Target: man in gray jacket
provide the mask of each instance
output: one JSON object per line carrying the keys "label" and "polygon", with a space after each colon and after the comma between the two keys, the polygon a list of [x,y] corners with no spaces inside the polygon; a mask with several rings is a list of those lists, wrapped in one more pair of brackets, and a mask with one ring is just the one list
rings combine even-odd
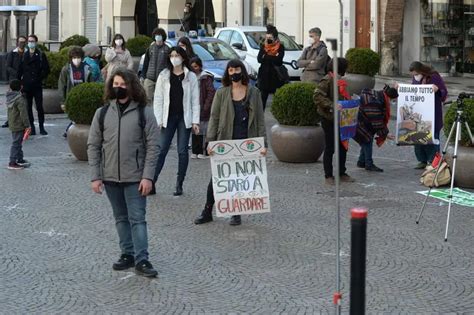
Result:
{"label": "man in gray jacket", "polygon": [[166,39],[166,33],[164,29],[160,28],[156,28],[152,35],[155,41],[150,46],[146,51],[142,70],[140,76],[144,86],[147,98],[147,103],[152,106],[155,89],[156,82],[158,77],[162,70],[167,67],[167,61],[169,57],[169,53],[170,49],[165,43]]}
{"label": "man in gray jacket", "polygon": [[105,96],[109,103],[96,111],[91,127],[88,140],[88,159],[92,174],[92,190],[100,195],[104,188],[112,206],[122,254],[119,260],[113,264],[113,270],[124,270],[134,266],[137,274],[149,277],[153,277],[158,274],[148,260],[148,247],[147,226],[145,218],[146,208],[146,197],[151,189],[158,156],[158,127],[151,107],[146,106],[146,97],[145,92],[134,72],[124,68],[117,68],[111,76],[106,85]]}
{"label": "man in gray jacket", "polygon": [[301,77],[301,81],[312,82],[318,83],[326,74],[326,67],[329,60],[328,57],[328,51],[326,46],[324,42],[320,40],[321,36],[321,30],[316,27],[309,30],[309,35],[309,39],[308,39],[310,46],[306,47],[297,62],[298,68],[304,68]]}

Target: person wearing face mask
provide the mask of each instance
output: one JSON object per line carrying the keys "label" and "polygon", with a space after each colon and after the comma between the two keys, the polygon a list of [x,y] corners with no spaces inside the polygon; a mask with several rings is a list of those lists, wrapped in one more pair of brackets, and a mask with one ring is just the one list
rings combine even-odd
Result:
{"label": "person wearing face mask", "polygon": [[299,68],[304,68],[301,77],[301,81],[308,82],[313,82],[317,83],[325,76],[326,72],[326,64],[328,60],[328,52],[327,47],[324,42],[320,40],[322,32],[320,28],[316,27],[309,30],[309,35],[308,40],[309,46],[304,49],[300,58],[298,59],[297,64]]}
{"label": "person wearing face mask", "polygon": [[444,82],[444,81],[437,71],[428,65],[415,61],[410,65],[409,70],[413,76],[412,83],[416,85],[421,84],[425,84],[432,85],[435,95],[434,110],[435,114],[434,129],[435,132],[434,139],[438,140],[438,144],[419,145],[415,145],[414,149],[416,157],[419,163],[414,169],[423,169],[432,162],[437,152],[440,152],[439,139],[440,130],[443,126],[443,119],[442,106],[448,95],[448,91]]}
{"label": "person wearing face mask", "polygon": [[131,55],[128,49],[126,49],[125,38],[120,34],[116,34],[113,39],[111,47],[106,50],[105,59],[108,64],[103,70],[103,75],[105,80],[107,80],[109,75],[114,72],[115,68],[120,66],[125,67],[131,70],[133,69],[133,60]]}
{"label": "person wearing face mask", "polygon": [[167,38],[165,30],[161,28],[154,28],[152,36],[155,41],[148,47],[146,51],[142,70],[140,74],[147,96],[148,104],[151,105],[153,104],[153,100],[156,82],[158,77],[162,70],[166,68],[168,63],[167,62],[169,55],[170,48],[165,44],[166,38]]}
{"label": "person wearing face mask", "polygon": [[191,2],[186,2],[184,9],[184,13],[182,21],[182,25],[180,30],[184,32],[185,34],[189,33],[189,31],[193,30],[197,31],[198,28],[197,21],[196,13],[193,7]]}
{"label": "person wearing face mask", "polygon": [[190,60],[190,64],[197,77],[199,82],[200,100],[200,134],[192,134],[192,153],[191,158],[196,159],[196,158],[203,159],[207,157],[207,144],[205,141],[205,137],[209,120],[212,102],[216,91],[213,83],[214,79],[212,74],[203,71],[203,66],[202,61],[198,56]]}
{"label": "person wearing face mask", "polygon": [[[69,51],[69,63],[62,68],[59,78],[58,83],[58,90],[62,97],[62,103],[64,104],[68,94],[72,88],[82,83],[92,81],[92,73],[89,66],[83,62],[84,53],[82,48],[78,46],[72,46]],[[64,132],[63,137],[67,137],[67,130],[71,127],[72,123],[71,121]]]}
{"label": "person wearing face mask", "polygon": [[[160,138],[160,148],[154,181],[156,183],[165,162],[173,137],[177,132],[178,168],[176,186],[174,196],[179,196],[183,194],[183,184],[187,171],[189,160],[188,148],[191,130],[196,134],[199,134],[200,113],[199,90],[198,80],[195,74],[189,70],[189,61],[186,52],[178,46],[170,49],[168,68],[163,70],[160,74],[157,81],[154,98],[154,110],[158,125],[161,129]],[[151,193],[157,193],[154,189]]]}
{"label": "person wearing face mask", "polygon": [[92,82],[103,82],[103,79],[101,73],[100,65],[101,53],[101,49],[99,46],[91,44],[86,44],[86,45],[82,47],[83,52],[85,57],[84,56],[83,62],[90,67],[91,74],[92,74],[91,78]]}
{"label": "person wearing face mask", "polygon": [[179,39],[177,44],[186,51],[187,54],[189,59],[191,59],[197,56],[195,53],[193,48],[191,42],[188,37],[187,37],[184,36]]}
{"label": "person wearing face mask", "polygon": [[[267,144],[266,131],[262,101],[259,89],[254,87],[249,84],[249,77],[244,64],[239,59],[235,59],[228,62],[222,81],[223,86],[216,92],[212,105],[207,134],[207,141],[217,141],[243,139],[258,137],[263,137],[265,141],[265,146],[261,151],[262,156],[267,154]],[[207,190],[207,196],[205,206],[201,213],[193,222],[198,225],[213,221],[212,214],[212,210],[215,202],[214,198],[213,187],[211,178]],[[241,225],[241,216],[236,215],[231,217],[230,225]],[[212,150],[208,148],[209,155],[213,154]]]}
{"label": "person wearing face mask", "polygon": [[[17,47],[8,53],[6,57],[7,79],[8,81],[12,80],[17,79],[18,75],[18,69],[26,47],[27,39],[25,36],[19,36],[17,40]],[[7,120],[1,127],[7,129],[9,125]]]}
{"label": "person wearing face mask", "polygon": [[18,69],[18,79],[22,81],[23,92],[27,99],[28,111],[28,115],[30,120],[31,130],[31,135],[36,135],[36,131],[34,123],[33,108],[33,98],[34,100],[38,115],[39,127],[41,135],[47,135],[44,125],[43,94],[42,82],[48,75],[50,70],[47,57],[42,51],[37,48],[38,39],[36,35],[28,35],[28,49],[24,53]]}
{"label": "person wearing face mask", "polygon": [[382,146],[387,138],[392,140],[396,139],[393,135],[389,134],[388,124],[390,119],[390,111],[392,102],[396,102],[398,95],[397,89],[386,85],[381,91],[366,89],[362,90],[360,97],[361,99],[358,116],[358,123],[356,133],[354,140],[359,143],[361,148],[357,166],[368,171],[379,172],[383,172],[383,170],[375,165],[372,158],[372,149],[374,136],[378,147]]}
{"label": "person wearing face mask", "polygon": [[110,79],[106,82],[104,99],[107,103],[96,111],[91,126],[88,139],[88,161],[91,171],[91,189],[98,194],[102,194],[104,189],[111,205],[118,235],[121,254],[119,260],[112,265],[113,270],[125,270],[134,267],[137,274],[147,277],[155,277],[157,272],[149,261],[147,224],[146,219],[146,196],[150,193],[158,152],[158,130],[153,111],[146,103],[146,94],[135,73],[131,70],[120,67],[115,70]]}
{"label": "person wearing face mask", "polygon": [[276,89],[287,83],[280,81],[276,68],[283,65],[283,60],[285,52],[285,48],[278,38],[278,30],[272,25],[267,25],[267,30],[265,36],[265,40],[259,51],[257,59],[261,66],[259,67],[257,80],[259,89],[261,93],[263,108],[265,111],[266,104],[269,94],[275,93]]}

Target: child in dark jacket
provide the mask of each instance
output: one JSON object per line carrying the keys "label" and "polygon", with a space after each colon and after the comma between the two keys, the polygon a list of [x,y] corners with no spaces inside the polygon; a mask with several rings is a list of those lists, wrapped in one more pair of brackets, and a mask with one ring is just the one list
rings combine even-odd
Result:
{"label": "child in dark jacket", "polygon": [[26,100],[20,91],[21,89],[21,82],[18,80],[12,80],[10,83],[10,91],[7,92],[6,97],[6,102],[8,113],[8,118],[9,128],[12,133],[12,142],[9,166],[8,164],[8,169],[17,170],[23,169],[25,167],[29,166],[29,164],[23,157],[22,144],[25,131],[27,130],[31,131]]}

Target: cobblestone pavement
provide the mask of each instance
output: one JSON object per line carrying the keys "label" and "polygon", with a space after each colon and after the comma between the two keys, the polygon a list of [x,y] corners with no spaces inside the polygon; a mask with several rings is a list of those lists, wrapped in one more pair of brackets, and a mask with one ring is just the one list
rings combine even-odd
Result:
{"label": "cobblestone pavement", "polygon": [[[218,219],[201,227],[191,223],[202,207],[210,172],[209,161],[191,159],[184,197],[172,197],[177,162],[175,147],[171,150],[159,183],[157,196],[149,198],[148,215],[151,261],[159,272],[159,277],[152,280],[137,276],[131,271],[121,272],[113,271],[111,265],[120,255],[110,206],[105,196],[94,195],[90,190],[87,164],[74,160],[61,134],[68,122],[64,115],[47,116],[49,136],[35,136],[25,144],[25,157],[32,162],[31,168],[21,171],[6,170],[10,138],[8,130],[0,129],[0,307],[1,314],[117,313],[208,314],[238,313],[257,314],[308,314],[333,312],[332,295],[335,289],[335,226],[334,190],[323,185],[322,163],[308,164],[288,164],[279,162],[270,151],[268,159],[269,182],[272,202],[272,213],[244,217],[242,226],[230,227],[227,220]],[[342,224],[342,274],[343,312],[348,313],[349,297],[350,232],[349,209],[354,206],[368,206],[369,212],[367,263],[367,309],[369,314],[462,314],[474,314],[474,284],[473,209],[454,205],[452,213],[448,243],[443,242],[447,205],[431,198],[419,227],[414,222],[424,197],[413,192],[424,189],[417,183],[420,172],[411,168],[416,164],[412,148],[388,144],[374,152],[376,164],[386,170],[381,174],[368,173],[355,167],[358,145],[351,144],[348,161],[348,172],[357,179],[356,183],[343,185],[341,194]],[[6,118],[3,104],[0,108],[0,122]],[[268,128],[275,122],[267,112]]]}

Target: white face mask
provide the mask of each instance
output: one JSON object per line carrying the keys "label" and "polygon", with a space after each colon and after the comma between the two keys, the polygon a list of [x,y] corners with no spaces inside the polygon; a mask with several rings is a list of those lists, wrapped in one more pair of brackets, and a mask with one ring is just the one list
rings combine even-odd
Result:
{"label": "white face mask", "polygon": [[423,75],[421,74],[416,74],[418,75],[414,75],[414,79],[417,81],[421,81],[423,79]]}
{"label": "white face mask", "polygon": [[74,58],[73,57],[72,62],[74,65],[75,66],[77,67],[81,64],[82,60],[81,58]]}
{"label": "white face mask", "polygon": [[314,38],[310,37],[309,36],[308,41],[309,45],[313,45],[315,41]]}
{"label": "white face mask", "polygon": [[173,66],[176,67],[181,65],[182,63],[182,59],[179,57],[171,57],[170,60]]}
{"label": "white face mask", "polygon": [[115,42],[116,46],[117,46],[121,47],[123,43],[123,40],[121,39],[116,39]]}

